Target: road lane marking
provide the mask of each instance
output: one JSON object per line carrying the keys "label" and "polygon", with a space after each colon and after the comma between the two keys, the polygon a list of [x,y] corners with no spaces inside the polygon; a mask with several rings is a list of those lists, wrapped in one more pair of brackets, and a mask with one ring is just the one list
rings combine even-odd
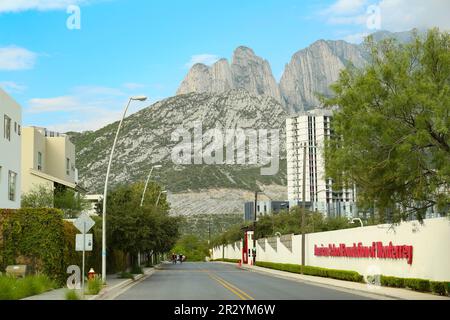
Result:
{"label": "road lane marking", "polygon": [[238,292],[232,288],[222,281],[214,277],[210,274],[208,274],[209,277],[214,280],[220,284],[225,288],[229,290],[229,291],[233,293],[237,296],[242,300],[248,300]]}
{"label": "road lane marking", "polygon": [[243,300],[255,300],[255,299],[245,292],[236,286],[230,283],[217,275],[205,270],[211,278],[215,280],[234,293]]}
{"label": "road lane marking", "polygon": [[236,286],[227,281],[220,277],[216,275],[219,278],[226,283],[231,287],[238,291],[243,295],[247,297],[247,298],[251,300],[256,300],[248,294],[247,293]]}

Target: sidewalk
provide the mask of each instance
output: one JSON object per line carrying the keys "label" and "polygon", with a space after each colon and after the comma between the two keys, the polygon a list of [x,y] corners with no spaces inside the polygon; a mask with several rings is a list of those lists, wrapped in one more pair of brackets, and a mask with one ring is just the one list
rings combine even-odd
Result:
{"label": "sidewalk", "polygon": [[[243,265],[239,268],[253,272],[262,273],[281,278],[309,283],[315,285],[330,287],[331,286],[341,289],[351,290],[373,295],[378,295],[387,298],[405,300],[445,300],[450,301],[450,297],[440,296],[426,293],[422,293],[406,289],[395,288],[376,286],[371,286],[366,284],[320,277],[304,275],[282,271],[266,268],[255,266]],[[218,263],[232,264],[226,262],[215,262]]]}
{"label": "sidewalk", "polygon": [[[106,298],[114,292],[123,288],[153,273],[154,268],[143,268],[145,274],[134,275],[134,279],[120,279],[117,274],[107,275],[107,284],[105,288],[103,288],[99,294],[94,296],[85,296],[85,300],[102,300]],[[49,291],[39,295],[28,297],[21,300],[55,300],[57,301],[62,300],[66,300],[65,296],[68,289],[66,288],[62,288]]]}

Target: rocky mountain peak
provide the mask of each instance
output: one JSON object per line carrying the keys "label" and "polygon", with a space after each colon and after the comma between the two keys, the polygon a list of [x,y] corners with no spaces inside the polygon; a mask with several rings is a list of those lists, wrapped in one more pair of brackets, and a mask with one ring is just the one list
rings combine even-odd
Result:
{"label": "rocky mountain peak", "polygon": [[244,46],[238,46],[240,47],[236,48],[233,54],[233,61],[237,58],[255,58],[256,56],[255,52],[251,48]]}
{"label": "rocky mountain peak", "polygon": [[234,52],[231,64],[225,58],[218,61],[210,67],[204,65],[192,67],[188,74],[183,81],[176,94],[184,94],[193,92],[202,93],[223,93],[232,89],[243,89],[256,96],[262,95],[272,97],[281,103],[282,99],[275,79],[273,76],[270,65],[267,61],[256,55],[252,49],[244,46],[239,46]]}

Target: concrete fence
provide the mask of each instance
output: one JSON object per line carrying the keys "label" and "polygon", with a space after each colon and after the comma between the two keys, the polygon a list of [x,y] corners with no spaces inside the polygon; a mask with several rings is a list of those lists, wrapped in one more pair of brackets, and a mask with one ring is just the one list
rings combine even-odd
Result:
{"label": "concrete fence", "polygon": [[[423,225],[416,221],[405,222],[397,226],[382,225],[310,234],[306,234],[305,253],[306,265],[333,269],[348,270],[356,271],[364,275],[382,274],[388,276],[392,276],[408,278],[419,278],[440,281],[450,281],[450,220],[446,218],[426,219]],[[301,264],[301,235],[283,235],[283,236],[258,240],[256,245],[257,261],[296,264]],[[215,247],[213,251],[213,259],[225,258],[232,259],[242,259],[242,246],[240,241],[232,245]]]}

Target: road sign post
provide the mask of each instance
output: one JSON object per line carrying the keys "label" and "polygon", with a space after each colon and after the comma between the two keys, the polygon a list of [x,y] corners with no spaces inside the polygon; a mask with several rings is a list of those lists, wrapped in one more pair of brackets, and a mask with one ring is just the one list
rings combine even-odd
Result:
{"label": "road sign post", "polygon": [[[84,298],[85,290],[85,282],[84,278],[85,270],[85,262],[86,242],[86,238],[87,234],[86,234],[95,224],[94,220],[91,219],[86,213],[82,213],[78,219],[74,221],[74,225],[82,234],[82,275],[81,273],[82,281],[82,294]],[[92,248],[92,235],[89,235],[91,240],[90,239],[90,244],[89,249],[91,252]],[[76,249],[77,251],[79,250],[78,245]],[[79,239],[78,234],[76,240]],[[78,241],[75,242],[78,243]]]}

